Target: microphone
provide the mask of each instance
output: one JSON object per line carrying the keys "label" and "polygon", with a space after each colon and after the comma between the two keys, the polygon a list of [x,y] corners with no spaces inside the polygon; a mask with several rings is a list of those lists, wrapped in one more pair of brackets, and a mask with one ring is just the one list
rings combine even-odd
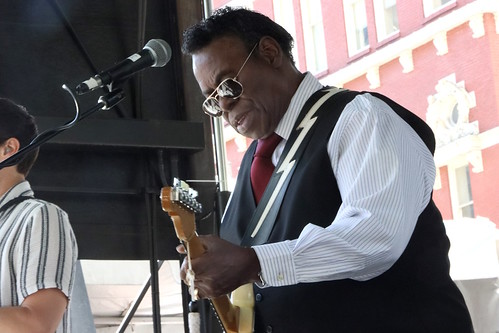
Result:
{"label": "microphone", "polygon": [[171,58],[172,52],[171,47],[164,40],[158,39],[153,39],[146,43],[146,44],[141,51],[132,55],[110,68],[101,72],[78,85],[76,89],[77,94],[81,95],[101,87],[114,83],[120,82],[132,75],[148,67],[161,67],[165,66]]}

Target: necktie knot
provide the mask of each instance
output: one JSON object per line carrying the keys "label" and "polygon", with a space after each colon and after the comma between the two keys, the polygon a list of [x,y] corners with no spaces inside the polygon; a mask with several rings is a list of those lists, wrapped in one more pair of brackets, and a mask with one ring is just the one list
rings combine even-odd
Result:
{"label": "necktie knot", "polygon": [[278,134],[274,133],[273,132],[270,136],[264,139],[259,139],[258,141],[256,150],[254,156],[269,158],[271,157],[273,152],[277,146],[278,144],[282,139]]}

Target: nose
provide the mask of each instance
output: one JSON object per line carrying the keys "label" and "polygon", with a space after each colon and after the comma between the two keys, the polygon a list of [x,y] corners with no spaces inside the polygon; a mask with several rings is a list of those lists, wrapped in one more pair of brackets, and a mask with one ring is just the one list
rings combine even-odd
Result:
{"label": "nose", "polygon": [[232,98],[228,97],[224,97],[218,96],[218,100],[220,107],[223,112],[230,112],[233,108],[236,103],[237,103],[237,99]]}

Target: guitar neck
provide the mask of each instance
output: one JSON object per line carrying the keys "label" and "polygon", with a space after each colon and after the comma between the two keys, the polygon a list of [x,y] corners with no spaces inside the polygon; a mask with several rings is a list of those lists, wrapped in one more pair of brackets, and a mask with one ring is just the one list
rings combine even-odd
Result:
{"label": "guitar neck", "polygon": [[[223,295],[215,298],[210,299],[212,304],[215,309],[217,316],[227,333],[235,333],[239,332],[238,328],[239,316],[239,308],[233,305],[227,295]],[[198,237],[195,233],[188,242],[184,242],[185,246],[189,246],[189,253],[192,258],[196,258],[200,256],[205,252],[204,248]]]}
{"label": "guitar neck", "polygon": [[[201,212],[201,205],[195,200],[195,196],[191,195],[191,191],[187,188],[185,183],[179,182],[179,186],[162,188],[161,195],[162,209],[168,213],[172,220],[177,236],[184,244],[191,259],[202,256],[205,250],[196,232],[195,212]],[[210,300],[215,310],[217,316],[221,324],[227,333],[252,332],[252,330],[240,330],[241,312],[239,307],[232,305],[227,294]],[[248,322],[252,323],[252,320],[244,320],[245,323]]]}

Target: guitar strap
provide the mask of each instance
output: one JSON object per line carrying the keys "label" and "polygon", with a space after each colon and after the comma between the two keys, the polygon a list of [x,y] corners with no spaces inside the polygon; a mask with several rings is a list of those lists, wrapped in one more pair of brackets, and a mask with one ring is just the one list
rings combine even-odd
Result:
{"label": "guitar strap", "polygon": [[34,197],[30,196],[20,196],[11,200],[1,207],[0,208],[0,213],[6,211],[11,207],[20,203],[23,201],[30,199],[34,199]]}
{"label": "guitar strap", "polygon": [[[330,101],[334,97],[335,103],[336,119],[339,117],[343,108],[349,101],[348,94],[341,93],[349,90],[345,90],[333,87],[326,87],[314,93],[305,104],[295,124],[295,129],[286,143],[285,147],[277,165],[272,175],[261,199],[244,234],[241,244],[243,246],[259,245],[265,243],[271,234],[275,222],[288,185],[296,167],[312,136],[315,129],[314,125],[317,120],[319,112],[326,101]],[[343,96],[348,98],[342,98],[338,101],[338,96]]]}

